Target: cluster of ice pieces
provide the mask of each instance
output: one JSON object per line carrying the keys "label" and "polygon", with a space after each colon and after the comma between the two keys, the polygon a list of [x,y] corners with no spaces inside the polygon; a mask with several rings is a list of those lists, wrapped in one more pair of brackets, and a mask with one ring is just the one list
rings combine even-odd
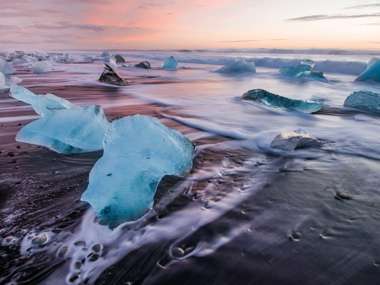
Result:
{"label": "cluster of ice pieces", "polygon": [[265,90],[261,89],[255,89],[247,92],[243,94],[242,99],[257,102],[271,107],[280,108],[307,113],[314,113],[320,111],[322,108],[322,104],[317,102],[298,100],[292,99],[271,93]]}
{"label": "cluster of ice pieces", "polygon": [[104,154],[96,163],[91,171],[87,190],[82,194],[82,200],[90,203],[95,210],[101,222],[109,223],[109,221],[118,224],[123,221],[136,219],[143,215],[152,205],[154,196],[159,183],[165,175],[182,175],[191,169],[194,148],[191,142],[178,132],[163,125],[156,119],[145,116],[136,115],[113,121],[105,136],[104,143]]}
{"label": "cluster of ice pieces", "polygon": [[380,82],[380,59],[378,58],[374,58],[372,59],[371,59],[367,66],[367,68],[360,74],[356,80],[359,81],[371,81]]}
{"label": "cluster of ice pieces", "polygon": [[275,137],[271,143],[271,148],[279,149],[285,151],[293,151],[297,149],[313,147],[319,147],[322,145],[321,141],[302,130],[298,130],[294,131],[286,132],[282,132]]}
{"label": "cluster of ice pieces", "polygon": [[177,70],[177,66],[178,64],[177,60],[172,56],[171,56],[167,58],[166,58],[163,63],[162,68],[169,71],[173,71]]}
{"label": "cluster of ice pieces", "polygon": [[66,100],[51,94],[43,95],[37,95],[20,86],[12,85],[11,90],[11,97],[30,105],[41,117],[23,127],[16,136],[17,141],[40,145],[60,153],[66,154],[92,151],[104,149],[103,156],[97,161],[90,174],[88,187],[82,196],[82,200],[91,204],[101,222],[113,226],[129,220],[133,220],[139,218],[152,206],[154,197],[158,184],[165,175],[183,175],[191,169],[194,147],[192,143],[180,133],[163,125],[156,119],[150,117],[137,115],[116,120],[110,123],[99,106],[80,107]]}
{"label": "cluster of ice pieces", "polygon": [[236,59],[224,65],[224,66],[214,72],[216,72],[221,73],[227,75],[234,75],[251,74],[256,73],[256,67],[254,62],[250,62],[243,59]]}
{"label": "cluster of ice pieces", "polygon": [[109,123],[105,117],[103,110],[98,106],[79,107],[66,100],[51,94],[43,95],[37,95],[26,89],[20,86],[12,85],[10,95],[14,98],[27,104],[31,105],[35,112],[40,115],[40,118],[24,126],[18,133],[16,137],[16,141],[44,146],[59,153],[67,154],[94,151],[102,149],[102,143],[105,132],[109,125]]}
{"label": "cluster of ice pieces", "polygon": [[280,68],[280,73],[285,76],[288,77],[295,78],[303,80],[312,80],[323,81],[327,81],[327,80],[322,72],[314,70],[314,63],[311,61],[306,60],[308,61],[303,61],[293,66]]}
{"label": "cluster of ice pieces", "polygon": [[380,94],[368,91],[359,91],[353,93],[345,99],[344,106],[347,107],[356,109],[371,113],[380,114]]}

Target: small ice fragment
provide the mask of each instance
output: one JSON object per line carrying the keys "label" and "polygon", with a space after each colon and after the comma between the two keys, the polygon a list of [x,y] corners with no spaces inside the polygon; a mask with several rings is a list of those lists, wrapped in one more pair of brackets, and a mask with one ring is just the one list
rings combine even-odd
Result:
{"label": "small ice fragment", "polygon": [[51,63],[48,61],[37,61],[32,64],[32,72],[38,74],[46,73],[50,71],[51,69]]}
{"label": "small ice fragment", "polygon": [[51,94],[43,95],[36,95],[30,91],[20,86],[11,86],[11,96],[18,100],[31,105],[35,111],[42,117],[26,125],[16,134],[16,141],[44,146],[59,153],[69,154],[70,153],[78,153],[94,151],[102,149],[102,143],[104,135],[109,125],[102,109],[98,106],[79,107],[66,100]]}
{"label": "small ice fragment", "polygon": [[274,148],[286,151],[291,151],[302,148],[315,147],[319,147],[321,146],[321,142],[316,138],[305,132],[301,130],[296,130],[298,131],[284,132],[283,132],[275,137],[271,143],[271,147]]}
{"label": "small ice fragment", "polygon": [[88,188],[83,194],[81,199],[91,204],[101,222],[113,226],[129,220],[134,220],[142,216],[152,206],[155,193],[158,185],[162,178],[167,175],[183,175],[191,169],[193,156],[194,146],[188,139],[175,130],[170,129],[162,124],[157,119],[146,116],[134,115],[113,121],[105,136],[103,156],[97,161],[90,173]]}
{"label": "small ice fragment", "polygon": [[172,56],[171,56],[167,58],[166,58],[163,64],[162,68],[169,71],[175,71],[177,68],[178,63],[176,59]]}
{"label": "small ice fragment", "polygon": [[8,90],[9,88],[6,83],[6,79],[3,73],[0,70],[0,91]]}
{"label": "small ice fragment", "polygon": [[255,64],[254,62],[250,62],[243,59],[236,59],[232,61],[224,65],[224,66],[214,72],[225,74],[228,75],[236,75],[249,74],[256,73],[256,69]]}
{"label": "small ice fragment", "polygon": [[314,65],[313,61],[305,60],[293,66],[285,67],[280,68],[280,72],[283,76],[295,78],[305,80],[307,80],[327,81],[327,80],[323,73],[319,71],[314,70]]}
{"label": "small ice fragment", "polygon": [[147,61],[143,61],[135,65],[135,67],[140,68],[147,69],[151,69],[151,64]]}
{"label": "small ice fragment", "polygon": [[313,71],[305,71],[300,73],[296,75],[296,78],[304,80],[313,80],[327,82],[327,80],[323,73],[322,72],[311,70]]}
{"label": "small ice fragment", "polygon": [[12,65],[8,62],[1,58],[0,59],[0,72],[1,72],[5,75],[10,75],[14,73],[14,69]]}
{"label": "small ice fragment", "polygon": [[100,82],[102,82],[114,85],[123,86],[127,85],[127,81],[121,78],[118,74],[110,65],[106,64],[105,63],[104,69],[99,79]]}
{"label": "small ice fragment", "polygon": [[254,101],[271,107],[280,108],[307,113],[314,113],[320,111],[322,107],[322,103],[292,99],[271,93],[265,90],[261,89],[254,89],[244,93],[241,99]]}
{"label": "small ice fragment", "polygon": [[371,113],[380,114],[380,94],[368,91],[359,91],[353,93],[345,99],[344,106],[347,107],[356,109]]}
{"label": "small ice fragment", "polygon": [[371,59],[366,68],[358,77],[356,80],[359,81],[373,81],[380,82],[380,58],[374,58],[372,59]]}

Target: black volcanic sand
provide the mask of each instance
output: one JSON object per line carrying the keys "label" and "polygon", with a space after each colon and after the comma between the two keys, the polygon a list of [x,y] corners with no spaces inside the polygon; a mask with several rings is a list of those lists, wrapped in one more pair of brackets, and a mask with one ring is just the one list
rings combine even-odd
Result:
{"label": "black volcanic sand", "polygon": [[[256,186],[251,180],[259,168],[267,180],[258,191],[254,191],[241,202],[215,220],[197,229],[189,235],[164,242],[151,243],[131,252],[121,260],[103,272],[95,284],[298,284],[377,284],[380,279],[380,199],[378,177],[380,166],[378,161],[343,155],[327,154],[318,159],[281,158],[261,155],[243,147],[231,150],[216,147],[217,143],[229,141],[228,139],[210,135],[193,142],[199,147],[192,172],[220,167],[226,160],[233,167],[240,167],[253,158],[257,162],[245,170],[200,179],[194,182],[164,208],[158,208],[157,215],[158,220],[192,203],[204,204],[203,211],[208,211],[208,202],[222,201],[225,196],[235,191],[248,191]],[[18,241],[30,231],[51,230],[56,233],[72,231],[78,226],[88,206],[80,201],[81,194],[86,187],[89,172],[96,160],[101,156],[101,152],[77,155],[60,155],[41,147],[23,144],[14,141],[14,137],[19,128],[28,121],[0,123],[0,237],[15,237]],[[21,284],[38,284],[65,261],[43,252],[32,256],[20,256],[18,242],[13,246],[0,246],[0,285],[14,280]],[[116,99],[121,96],[118,88],[98,85],[86,86],[39,87],[36,81],[31,91],[39,93],[51,93],[74,101],[84,99],[95,102],[99,97],[110,96]],[[158,117],[165,124],[189,135],[198,131],[162,117],[160,113],[176,113],[171,107],[142,103],[128,106],[110,108],[105,111],[109,119],[140,113]],[[184,182],[184,179],[166,178],[160,185],[156,199],[158,204],[168,190]],[[0,117],[29,115],[34,114],[29,110],[19,110],[12,112],[0,112]],[[241,229],[234,238],[217,246],[233,229]],[[195,254],[200,247],[214,248],[209,254]],[[9,106],[23,106],[22,102],[8,102]],[[177,254],[169,254],[169,248],[177,248]],[[0,100],[8,97],[6,93],[0,95]]]}

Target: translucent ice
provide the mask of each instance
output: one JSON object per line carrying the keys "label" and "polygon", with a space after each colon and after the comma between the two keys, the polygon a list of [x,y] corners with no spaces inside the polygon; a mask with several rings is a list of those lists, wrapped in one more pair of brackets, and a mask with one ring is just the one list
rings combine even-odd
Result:
{"label": "translucent ice", "polygon": [[314,147],[318,147],[321,146],[321,142],[316,138],[312,136],[306,132],[301,130],[296,130],[298,131],[284,132],[283,132],[276,136],[273,140],[271,144],[272,149],[273,148],[280,149],[286,151],[291,151],[302,148]]}
{"label": "translucent ice", "polygon": [[256,71],[255,63],[253,62],[249,62],[243,59],[236,59],[226,64],[222,67],[220,69],[216,70],[216,72],[228,75],[237,75],[255,73]]}
{"label": "translucent ice", "polygon": [[0,59],[0,72],[1,72],[5,75],[9,75],[14,73],[14,70],[12,64],[8,62],[1,58]]}
{"label": "translucent ice", "polygon": [[356,80],[359,81],[373,81],[380,82],[380,59],[378,58],[374,58],[368,63],[367,67],[364,72],[362,72]]}
{"label": "translucent ice", "polygon": [[33,108],[41,117],[23,127],[18,133],[16,137],[17,141],[44,146],[54,151],[67,154],[94,151],[102,149],[102,143],[105,132],[110,125],[106,118],[102,109],[98,106],[94,106],[80,107],[73,104],[68,101],[51,94],[43,95],[36,95],[30,91],[20,86],[11,86],[11,96],[16,99],[31,105]]}
{"label": "translucent ice", "polygon": [[0,91],[7,89],[8,89],[7,85],[6,84],[6,80],[4,75],[1,71],[0,74]]}
{"label": "translucent ice", "polygon": [[286,67],[280,68],[280,72],[283,76],[295,78],[305,80],[307,80],[327,81],[327,80],[322,72],[314,70],[314,66],[313,62],[305,60],[293,66]]}
{"label": "translucent ice", "polygon": [[373,113],[380,114],[380,94],[372,92],[366,91],[357,91],[359,92],[354,92],[354,93],[347,97],[344,103],[344,106],[347,107],[353,108],[367,112]]}
{"label": "translucent ice", "polygon": [[274,94],[262,89],[255,89],[247,92],[241,97],[245,100],[249,100],[261,103],[268,106],[277,108],[281,108],[307,113],[313,113],[317,112],[322,109],[322,104],[317,102],[298,100],[292,99]]}
{"label": "translucent ice", "polygon": [[191,169],[194,148],[191,142],[180,133],[163,125],[156,119],[146,116],[136,115],[113,121],[105,136],[103,156],[97,161],[90,173],[88,188],[83,194],[81,199],[91,204],[101,222],[111,225],[116,225],[122,222],[136,219],[142,216],[152,206],[155,193],[158,185],[162,178],[167,175],[183,175]]}
{"label": "translucent ice", "polygon": [[40,74],[48,72],[51,70],[51,63],[48,61],[37,61],[32,64],[32,72],[38,74]]}
{"label": "translucent ice", "polygon": [[166,58],[163,64],[162,68],[166,70],[173,71],[175,71],[177,68],[178,63],[176,59],[172,56],[171,56],[167,58]]}

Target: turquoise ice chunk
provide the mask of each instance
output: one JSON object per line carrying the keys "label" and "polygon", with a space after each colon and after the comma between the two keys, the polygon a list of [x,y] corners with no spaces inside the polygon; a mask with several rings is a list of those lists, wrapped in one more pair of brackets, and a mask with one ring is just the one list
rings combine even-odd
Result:
{"label": "turquoise ice chunk", "polygon": [[380,114],[380,94],[368,91],[359,91],[353,93],[345,99],[344,106],[346,107],[353,108],[367,112],[378,114]]}
{"label": "turquoise ice chunk", "polygon": [[136,115],[113,121],[105,136],[103,156],[97,161],[90,173],[88,189],[83,193],[81,200],[88,202],[95,211],[101,223],[114,226],[123,222],[138,219],[152,206],[154,197],[158,184],[165,175],[173,175],[180,176],[191,170],[194,148],[193,144],[180,133],[165,126],[156,119],[140,115]]}
{"label": "turquoise ice chunk", "polygon": [[256,69],[255,64],[256,63],[247,61],[244,59],[236,59],[226,64],[222,67],[215,72],[227,75],[236,75],[249,74],[256,73]]}
{"label": "turquoise ice chunk", "polygon": [[18,100],[31,105],[35,112],[40,115],[40,118],[26,125],[20,130],[16,136],[16,141],[44,146],[56,152],[66,154],[87,152],[101,150],[104,135],[110,124],[107,120],[101,107],[95,105],[84,107],[77,106],[66,100],[51,94],[43,95],[37,95],[23,87],[15,85],[11,87],[11,96]]}
{"label": "turquoise ice chunk", "polygon": [[162,68],[169,71],[175,71],[177,68],[178,63],[176,59],[172,56],[169,57],[164,60],[164,62]]}
{"label": "turquoise ice chunk", "polygon": [[356,80],[359,81],[371,81],[380,82],[380,59],[378,58],[373,58],[368,64],[366,69],[360,74]]}
{"label": "turquoise ice chunk", "polygon": [[241,97],[245,100],[248,100],[256,102],[272,107],[276,108],[280,108],[307,113],[314,113],[320,111],[322,107],[322,104],[317,102],[298,100],[292,99],[271,93],[265,90],[261,89],[255,89],[247,92]]}

